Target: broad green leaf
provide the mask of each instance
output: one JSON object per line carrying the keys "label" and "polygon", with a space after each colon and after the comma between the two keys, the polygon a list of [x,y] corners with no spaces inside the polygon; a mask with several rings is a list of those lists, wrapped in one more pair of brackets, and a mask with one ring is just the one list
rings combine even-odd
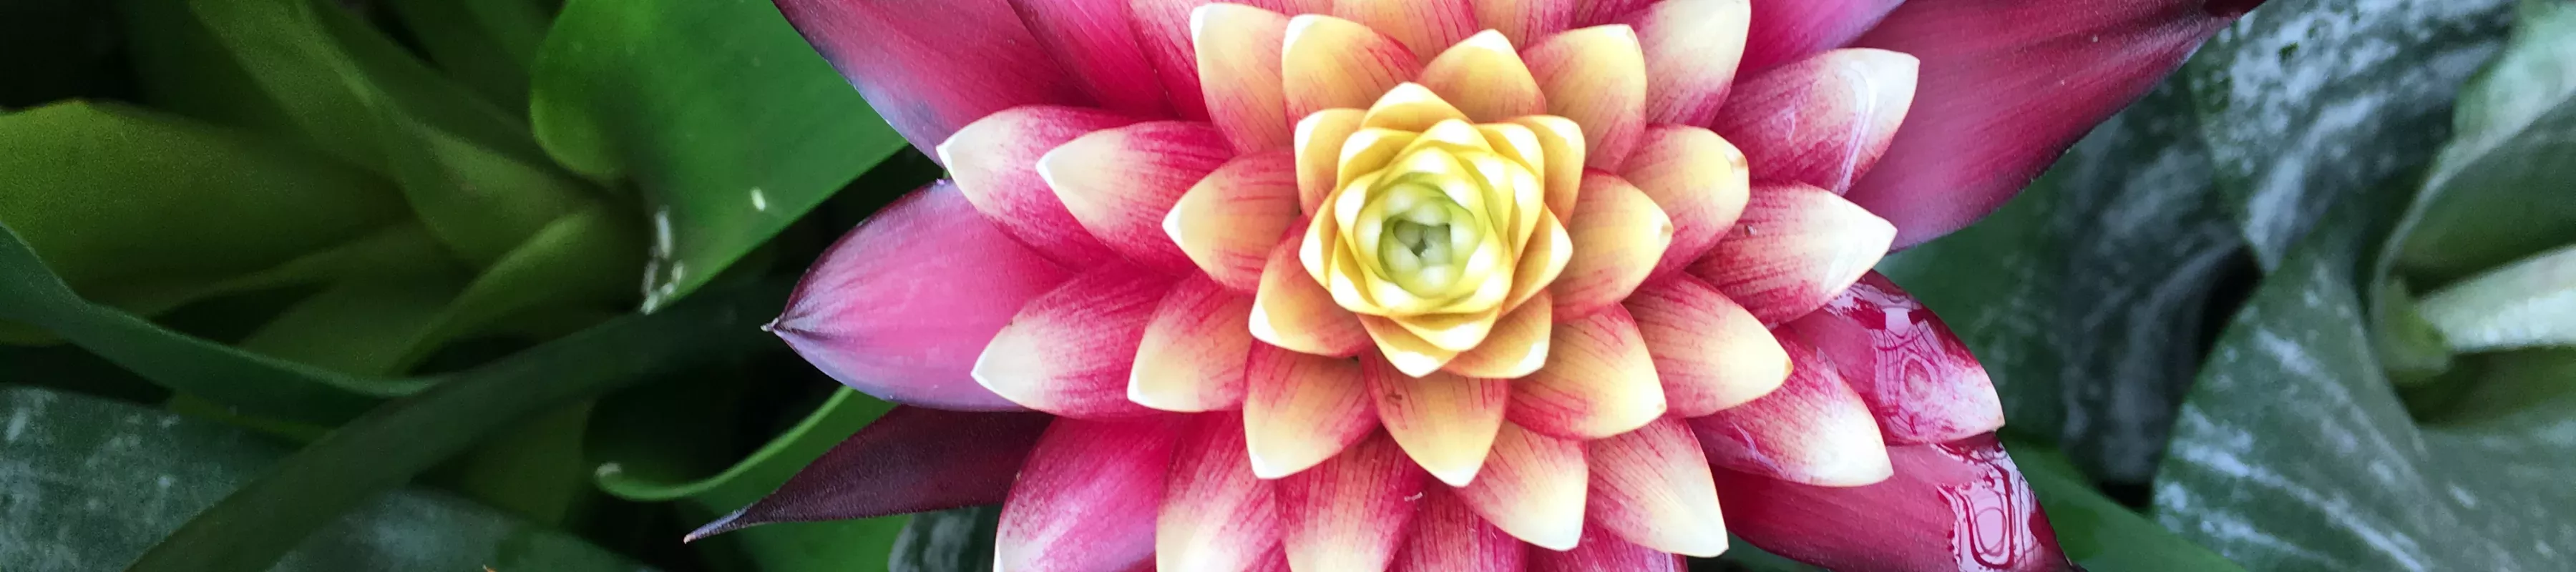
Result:
{"label": "broad green leaf", "polygon": [[583,458],[583,440],[592,437],[585,432],[595,404],[589,400],[543,413],[511,427],[500,429],[480,446],[457,457],[424,478],[474,498],[483,503],[541,524],[562,525],[581,507],[597,494],[590,484],[588,465]]}
{"label": "broad green leaf", "polygon": [[757,330],[757,320],[783,302],[783,288],[762,285],[711,296],[654,315],[625,317],[472,370],[451,375],[418,395],[386,403],[283,460],[275,469],[235,491],[162,540],[127,569],[132,572],[187,571],[231,572],[265,569],[305,537],[340,515],[500,430],[539,414],[629,384],[656,373],[773,344]]}
{"label": "broad green leaf", "polygon": [[[0,116],[0,203],[0,218],[76,291],[107,304],[153,313],[225,288],[222,283],[292,263],[311,253],[360,239],[403,218],[403,199],[384,181],[328,157],[182,118],[110,103],[66,102]],[[436,268],[443,260],[417,257],[402,264]]]}
{"label": "broad green leaf", "polygon": [[2180,537],[2151,520],[2105,496],[2088,484],[2079,470],[2061,453],[2035,443],[2010,443],[2009,452],[2044,510],[2060,545],[2068,557],[2090,572],[2157,572],[2186,570],[2201,572],[2244,571],[2242,567]]}
{"label": "broad green leaf", "polygon": [[[685,474],[690,463],[657,458],[652,443],[686,437],[667,433],[708,431],[714,423],[673,422],[671,415],[705,414],[706,407],[667,401],[643,405],[630,405],[622,424],[601,427],[607,439],[620,440],[598,446],[595,452],[604,463],[595,474],[598,486],[609,493],[631,500],[653,502],[676,500],[698,496],[743,480],[752,481],[745,488],[765,493],[891,408],[890,404],[850,389],[840,389],[797,423],[774,437],[759,449],[711,474]],[[721,399],[718,406],[729,406],[733,400]],[[637,422],[651,422],[648,428]]]}
{"label": "broad green leaf", "polygon": [[[288,455],[290,449],[249,431],[132,404],[29,387],[0,386],[0,417],[7,418],[0,440],[0,500],[10,516],[0,520],[0,570],[114,570],[143,552],[152,542]],[[641,566],[569,535],[529,524],[446,494],[417,489],[399,489],[364,502],[313,536],[301,540],[270,570],[418,572],[472,570],[633,571]]]}
{"label": "broad green leaf", "polygon": [[2532,0],[2523,2],[2519,27],[2499,58],[2462,90],[2453,128],[2457,132],[2437,160],[2424,190],[2393,238],[2395,271],[2423,286],[2433,286],[2576,240],[2576,179],[2576,103],[2576,7],[2564,2]]}
{"label": "broad green leaf", "polygon": [[999,506],[983,506],[913,514],[896,541],[890,565],[891,572],[972,572],[992,569],[1000,510]]}
{"label": "broad green leaf", "polygon": [[431,60],[460,82],[472,88],[513,116],[525,116],[529,88],[528,71],[552,17],[543,3],[526,0],[395,0],[386,3],[419,41]]}
{"label": "broad green leaf", "polygon": [[288,309],[236,346],[246,351],[349,374],[367,376],[398,375],[406,368],[413,352],[431,336],[445,307],[453,300],[461,286],[453,281],[406,280],[381,282],[351,281],[331,286]]}
{"label": "broad green leaf", "polygon": [[2170,81],[2078,143],[2055,167],[1997,213],[1957,233],[1888,257],[1879,269],[1923,301],[1962,337],[1992,375],[2004,400],[2010,431],[2058,444],[2075,455],[2088,474],[2113,482],[2142,483],[2150,478],[2179,398],[2199,365],[2205,310],[2232,272],[2240,271],[2243,241],[2217,197],[2189,95]]}
{"label": "broad green leaf", "polygon": [[654,231],[654,259],[647,272],[647,310],[664,305],[702,285],[852,179],[905,144],[803,40],[769,3],[666,0],[574,0],[567,2],[540,51],[534,70],[531,116],[538,139],[561,164],[597,179],[627,179],[646,196]]}
{"label": "broad green leaf", "polygon": [[2569,547],[2576,547],[2576,488],[2566,484],[2576,468],[2576,404],[2525,408],[2460,424],[2418,426],[2373,358],[2365,308],[2356,287],[2364,238],[2341,227],[2366,227],[2359,222],[2328,224],[2284,260],[2220,340],[2204,373],[2186,402],[2155,487],[2155,512],[2159,522],[2228,558],[2257,570],[2562,570]]}
{"label": "broad green leaf", "polygon": [[[550,166],[527,163],[390,111],[377,116],[387,141],[404,146],[403,150],[387,154],[393,177],[399,182],[417,216],[453,250],[474,266],[488,265],[519,247],[540,231],[595,202],[583,183]],[[633,269],[607,269],[620,272],[618,279],[631,281]],[[640,241],[628,246],[641,247]]]}
{"label": "broad green leaf", "polygon": [[[2424,297],[2419,304],[2421,315],[2440,335],[2452,350],[2464,353],[2545,346],[2576,346],[2576,245],[2551,251],[2459,282]],[[2570,134],[2576,134],[2576,125],[2571,125]]]}
{"label": "broad green leaf", "polygon": [[2350,200],[2427,161],[2445,139],[2451,105],[2461,83],[2494,54],[2506,26],[2512,0],[2272,0],[2208,41],[2178,75],[2194,90],[2219,182],[2260,264],[2271,269],[2330,206]]}

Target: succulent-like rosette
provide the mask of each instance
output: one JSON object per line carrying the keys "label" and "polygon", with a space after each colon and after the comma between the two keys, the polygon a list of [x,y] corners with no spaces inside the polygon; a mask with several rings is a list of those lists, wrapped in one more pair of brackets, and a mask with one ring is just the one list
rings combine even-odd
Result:
{"label": "succulent-like rosette", "polygon": [[1678,555],[1718,555],[1730,532],[1793,558],[1855,569],[2053,569],[2065,566],[2030,495],[1992,437],[2002,409],[1982,367],[1926,309],[1868,269],[1888,250],[1954,229],[1995,206],[2087,128],[2142,91],[2233,13],[2192,2],[1881,1],[1647,0],[971,0],[956,2],[781,0],[781,8],[905,136],[933,151],[954,178],[896,202],[824,254],[773,329],[818,367],[859,390],[913,406],[879,420],[764,502],[709,528],[1004,502],[998,567],[1011,570],[1678,570]]}

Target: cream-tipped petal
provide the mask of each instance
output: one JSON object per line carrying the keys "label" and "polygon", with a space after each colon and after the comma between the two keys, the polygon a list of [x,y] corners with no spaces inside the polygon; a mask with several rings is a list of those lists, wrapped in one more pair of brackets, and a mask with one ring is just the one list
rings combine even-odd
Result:
{"label": "cream-tipped petal", "polygon": [[1481,28],[1498,31],[1515,45],[1524,45],[1564,30],[1571,26],[1577,8],[1582,0],[1472,0],[1473,8]]}
{"label": "cream-tipped petal", "polygon": [[1782,339],[1793,361],[1792,373],[1779,389],[1745,404],[1690,421],[1713,465],[1730,470],[1766,475],[1788,481],[1814,485],[1847,487],[1868,485],[1887,479],[1892,473],[1888,451],[1869,407],[1820,354],[1799,340]]}
{"label": "cream-tipped petal", "polygon": [[1421,470],[1405,459],[1388,438],[1381,434],[1354,445],[1312,469],[1279,480],[1276,484],[1288,561],[1294,570],[1370,571],[1383,570],[1392,559],[1415,513],[1427,482]]}
{"label": "cream-tipped petal", "polygon": [[1163,221],[1179,198],[1200,180],[1235,154],[1221,132],[1203,123],[1158,120],[1087,134],[1052,150],[1038,161],[1038,172],[1084,228],[1129,261],[1167,271],[1187,271],[1196,267],[1163,229]]}
{"label": "cream-tipped petal", "polygon": [[1635,322],[1624,308],[1614,304],[1590,316],[1571,320],[1559,319],[1552,331],[1553,340],[1547,364],[1532,374],[1514,381],[1509,418],[1515,423],[1541,433],[1574,439],[1596,439],[1629,431],[1665,414],[1666,407],[1655,367]]}
{"label": "cream-tipped petal", "polygon": [[1513,275],[1513,284],[1504,307],[1517,307],[1532,299],[1558,279],[1567,267],[1574,250],[1568,231],[1558,216],[1542,212]]}
{"label": "cream-tipped petal", "polygon": [[1530,128],[1544,151],[1545,164],[1542,168],[1542,181],[1545,186],[1545,201],[1550,211],[1562,216],[1572,214],[1576,205],[1588,149],[1583,129],[1571,119],[1548,115],[1535,115],[1515,119],[1511,122]]}
{"label": "cream-tipped petal", "polygon": [[1413,529],[1389,570],[1395,572],[1521,571],[1525,552],[1523,543],[1486,521],[1464,502],[1455,490],[1445,487],[1427,487],[1420,502]]}
{"label": "cream-tipped petal", "polygon": [[933,149],[969,203],[1009,234],[1061,264],[1084,268],[1117,258],[1108,248],[1084,229],[1036,169],[1040,157],[1064,144],[1089,133],[1131,125],[1136,119],[1086,108],[1054,106],[1021,106],[992,114],[966,125]]}
{"label": "cream-tipped petal", "polygon": [[1505,121],[1515,117],[1538,114],[1546,112],[1546,99],[1530,69],[1521,59],[1513,44],[1501,31],[1486,30],[1448,48],[1430,61],[1416,81],[1455,105],[1470,118],[1480,123]]}
{"label": "cream-tipped petal", "polygon": [[1202,276],[1183,279],[1159,302],[1135,354],[1127,392],[1129,401],[1159,410],[1182,412],[1197,412],[1232,409],[1240,406],[1245,389],[1245,359],[1255,341],[1246,327],[1252,305],[1252,296],[1225,288]]}
{"label": "cream-tipped petal", "polygon": [[1884,256],[1897,230],[1885,220],[1828,191],[1799,183],[1765,183],[1753,187],[1745,213],[1710,253],[1687,268],[1770,325],[1775,325],[1808,314],[1848,288]]}
{"label": "cream-tipped petal", "polygon": [[1546,363],[1551,345],[1554,306],[1543,292],[1538,297],[1501,317],[1485,340],[1474,349],[1462,353],[1443,367],[1444,371],[1462,376],[1501,379],[1519,378],[1536,371]]}
{"label": "cream-tipped petal", "polygon": [[1630,542],[1595,525],[1586,527],[1580,544],[1564,551],[1533,551],[1528,555],[1527,570],[1534,572],[1685,572],[1689,569],[1683,557]]}
{"label": "cream-tipped petal", "polygon": [[1887,441],[1890,445],[1943,443],[1990,433],[2004,425],[2003,409],[1990,376],[1962,340],[1952,333],[1932,311],[1874,271],[1823,308],[1780,327],[1815,346],[1871,408]]}
{"label": "cream-tipped petal", "polygon": [[1420,377],[1399,373],[1380,360],[1368,360],[1363,367],[1382,423],[1411,460],[1445,483],[1458,487],[1473,481],[1485,463],[1512,392],[1509,380],[1470,378],[1436,372]]}
{"label": "cream-tipped petal", "polygon": [[1440,348],[1420,338],[1391,319],[1377,316],[1359,315],[1358,319],[1376,345],[1381,355],[1397,370],[1408,376],[1422,376],[1432,374],[1457,356],[1457,352]]}
{"label": "cream-tipped petal", "polygon": [[1190,433],[1179,441],[1172,459],[1165,492],[1155,520],[1155,561],[1159,570],[1245,570],[1254,566],[1280,543],[1279,517],[1274,498],[1274,486],[1251,473],[1246,455],[1244,423],[1237,413],[1202,414],[1183,425]]}
{"label": "cream-tipped petal", "polygon": [[1345,143],[1359,131],[1364,110],[1349,108],[1326,109],[1309,115],[1298,121],[1294,135],[1294,146],[1298,170],[1299,204],[1302,213],[1314,214],[1325,199],[1340,183],[1341,154]]}
{"label": "cream-tipped petal", "polygon": [[1281,242],[1298,217],[1296,159],[1285,151],[1236,157],[1196,183],[1176,203],[1163,221],[1164,232],[1199,268],[1226,287],[1247,292],[1257,289],[1272,250]]}
{"label": "cream-tipped petal", "polygon": [[1756,76],[1743,83],[1711,127],[1743,148],[1757,179],[1801,182],[1839,193],[1850,191],[1889,148],[1912,107],[1920,64],[1912,55],[1878,49],[1844,49],[1829,51]]}
{"label": "cream-tipped petal", "polygon": [[1749,199],[1749,172],[1745,156],[1735,146],[1707,129],[1689,126],[1658,125],[1648,129],[1628,164],[1624,177],[1653,200],[1670,218],[1674,226],[1673,238],[1651,276],[1668,275],[1677,272],[1706,253],[1737,222]]}
{"label": "cream-tipped petal", "polygon": [[1634,29],[1616,24],[1567,31],[1545,39],[1525,50],[1523,56],[1546,96],[1550,115],[1565,117],[1582,126],[1586,144],[1586,166],[1610,170],[1621,168],[1646,124],[1645,108],[1648,85],[1646,65]]}
{"label": "cream-tipped petal", "polygon": [[1293,17],[1287,31],[1282,63],[1285,99],[1291,117],[1300,117],[1326,108],[1364,108],[1390,88],[1418,74],[1420,63],[1412,52],[1397,41],[1355,22],[1330,16],[1309,14]]}
{"label": "cream-tipped petal", "polygon": [[1545,436],[1506,422],[1497,434],[1487,466],[1475,481],[1457,489],[1461,499],[1489,522],[1522,541],[1551,550],[1571,550],[1582,538],[1589,474],[1586,460],[1580,442]]}
{"label": "cream-tipped petal", "polygon": [[1243,417],[1247,433],[1248,462],[1257,476],[1272,479],[1294,474],[1314,466],[1368,435],[1379,424],[1361,367],[1348,358],[1321,357],[1255,343],[1247,362],[1247,391],[1244,402]]}
{"label": "cream-tipped petal", "polygon": [[1121,570],[1154,561],[1156,519],[1183,423],[1174,416],[1161,415],[1139,419],[1111,421],[1058,419],[1050,424],[1023,465],[1005,503],[997,530],[995,569],[1009,571]]}
{"label": "cream-tipped petal", "polygon": [[1726,529],[1709,463],[1689,427],[1677,418],[1665,417],[1630,432],[1586,443],[1586,452],[1591,468],[1588,517],[1598,526],[1629,541],[1661,551],[1706,558],[1716,556],[1727,548]]}
{"label": "cream-tipped petal", "polygon": [[1704,416],[1757,399],[1778,388],[1791,372],[1790,356],[1759,319],[1698,278],[1684,274],[1654,280],[1637,290],[1624,304],[1635,319],[1663,386],[1669,414],[1685,418]]}
{"label": "cream-tipped petal", "polygon": [[1412,52],[1426,58],[1466,38],[1477,30],[1475,13],[1471,10],[1469,0],[1334,0],[1331,5],[1333,14],[1362,24],[1397,40]]}
{"label": "cream-tipped petal", "polygon": [[1263,273],[1248,326],[1253,336],[1262,342],[1299,352],[1328,356],[1347,356],[1369,348],[1369,335],[1355,315],[1336,304],[1329,292],[1310,275],[1298,260],[1301,229],[1292,228],[1291,235],[1273,250]]}
{"label": "cream-tipped petal", "polygon": [[1644,281],[1661,259],[1675,232],[1672,221],[1653,200],[1622,178],[1601,173],[1587,174],[1574,215],[1567,219],[1567,230],[1573,249],[1562,273],[1550,288],[1560,319],[1581,317],[1617,303]]}
{"label": "cream-tipped petal", "polygon": [[1288,148],[1291,142],[1290,127],[1295,118],[1287,115],[1280,58],[1290,17],[1244,4],[1212,3],[1193,10],[1190,15],[1191,37],[1208,117],[1222,130],[1237,151],[1247,153]]}
{"label": "cream-tipped petal", "polygon": [[1651,82],[1647,93],[1646,120],[1651,124],[1705,125],[1716,117],[1735,79],[1737,67],[1746,48],[1746,40],[1752,14],[1748,0],[1664,0],[1624,18],[1636,30]]}
{"label": "cream-tipped petal", "polygon": [[[1362,122],[1363,127],[1418,133],[1432,130],[1435,126],[1454,121],[1462,122],[1470,118],[1465,113],[1426,86],[1416,83],[1406,82],[1389,89],[1369,106]],[[1423,143],[1407,145],[1406,151],[1416,148]]]}
{"label": "cream-tipped petal", "polygon": [[989,343],[973,367],[972,376],[980,384],[1007,399],[1030,408],[1062,416],[1082,418],[1131,416],[1154,412],[1127,399],[1127,387],[1134,359],[1159,300],[1171,289],[1174,281],[1124,264],[1096,268],[1029,302]]}

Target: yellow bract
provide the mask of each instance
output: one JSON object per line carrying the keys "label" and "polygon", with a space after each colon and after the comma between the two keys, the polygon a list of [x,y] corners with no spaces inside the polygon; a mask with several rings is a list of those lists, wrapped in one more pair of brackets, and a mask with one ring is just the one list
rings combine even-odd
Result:
{"label": "yellow bract", "polygon": [[[1307,173],[1333,184],[1313,210],[1314,218],[1299,250],[1300,262],[1342,308],[1363,315],[1377,344],[1405,374],[1423,376],[1484,342],[1497,320],[1527,300],[1563,270],[1569,251],[1562,213],[1551,210],[1557,200],[1570,204],[1576,173],[1554,173],[1581,165],[1580,135],[1562,117],[1532,116],[1481,125],[1422,85],[1406,83],[1391,90],[1367,110],[1329,110],[1315,114],[1300,131],[1299,164],[1331,167],[1331,173]],[[1356,115],[1360,117],[1356,130],[1314,127]],[[1309,139],[1318,136],[1345,136],[1340,142]],[[1313,155],[1338,151],[1329,163]]]}

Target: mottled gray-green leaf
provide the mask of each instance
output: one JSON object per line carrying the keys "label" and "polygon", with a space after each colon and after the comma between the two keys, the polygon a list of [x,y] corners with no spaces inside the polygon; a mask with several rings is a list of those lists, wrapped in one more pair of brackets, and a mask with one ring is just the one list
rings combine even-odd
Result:
{"label": "mottled gray-green leaf", "polygon": [[914,514],[895,542],[889,568],[890,572],[978,572],[991,569],[1001,508],[997,506],[983,506],[919,513]]}
{"label": "mottled gray-green leaf", "polygon": [[2395,236],[2395,270],[2427,288],[2553,247],[2576,243],[2576,6],[2562,1],[2526,0],[2516,32],[2501,56],[2461,92],[2454,128],[2456,135],[2438,158],[2422,193]]}

